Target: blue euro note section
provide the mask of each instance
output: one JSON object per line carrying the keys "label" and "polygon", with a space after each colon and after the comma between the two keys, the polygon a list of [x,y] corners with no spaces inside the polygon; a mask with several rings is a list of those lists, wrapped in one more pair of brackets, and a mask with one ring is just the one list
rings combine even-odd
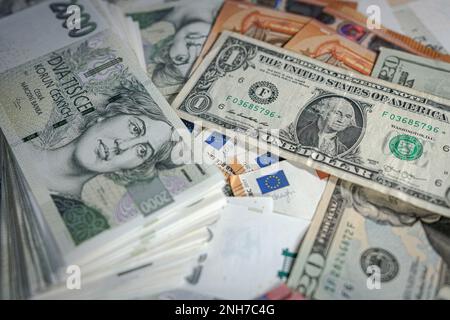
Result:
{"label": "blue euro note section", "polygon": [[279,157],[276,155],[271,154],[270,152],[267,152],[259,156],[255,159],[259,167],[262,168],[266,167],[279,161]]}
{"label": "blue euro note section", "polygon": [[289,183],[282,169],[280,171],[261,177],[256,179],[262,194],[264,194],[280,189],[284,187],[289,186]]}
{"label": "blue euro note section", "polygon": [[228,137],[224,135],[217,132],[213,132],[205,141],[205,142],[213,147],[218,150],[220,150],[226,143],[229,139]]}

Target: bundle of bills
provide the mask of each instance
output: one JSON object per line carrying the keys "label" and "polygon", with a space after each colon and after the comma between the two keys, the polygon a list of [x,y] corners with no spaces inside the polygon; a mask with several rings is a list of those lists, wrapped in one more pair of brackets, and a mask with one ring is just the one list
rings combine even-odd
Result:
{"label": "bundle of bills", "polygon": [[[396,31],[381,25],[371,28],[364,13],[369,1],[295,0],[182,0],[33,2],[0,1],[0,58],[0,278],[2,298],[159,299],[450,299],[449,252],[450,183],[449,168],[450,97],[447,78],[450,68],[446,35],[437,26],[447,24],[442,0],[428,6],[423,0],[376,1],[389,13],[388,22]],[[33,8],[10,15],[33,3]],[[77,9],[81,20],[71,19]]]}
{"label": "bundle of bills", "polygon": [[[2,44],[0,55],[0,125],[6,139],[1,140],[1,249],[2,298],[135,298],[144,297],[179,283],[209,238],[207,227],[217,219],[219,210],[225,202],[222,191],[223,177],[218,168],[192,163],[188,131],[146,75],[140,64],[138,42],[131,40],[133,31],[117,27],[119,13],[113,14],[115,8],[101,2],[79,0],[82,18],[80,28],[71,28],[66,24],[68,3],[45,2],[0,20],[0,37]],[[67,290],[81,286],[82,290]]]}
{"label": "bundle of bills", "polygon": [[274,204],[272,198],[252,197],[237,197],[228,199],[228,204],[221,212],[221,219],[210,228],[212,240],[204,253],[200,255],[197,264],[185,281],[183,285],[175,289],[156,295],[160,299],[253,299],[257,298],[274,287],[283,283],[287,278],[301,240],[309,224],[306,220],[273,212]]}

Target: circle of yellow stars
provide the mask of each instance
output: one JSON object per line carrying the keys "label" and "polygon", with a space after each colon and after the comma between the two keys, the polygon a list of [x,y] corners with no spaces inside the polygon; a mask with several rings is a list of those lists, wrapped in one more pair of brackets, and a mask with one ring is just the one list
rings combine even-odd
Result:
{"label": "circle of yellow stars", "polygon": [[[265,186],[270,189],[275,189],[279,187],[281,183],[281,179],[278,176],[274,175],[269,175],[264,181]],[[273,185],[269,183],[270,179],[275,179],[276,181],[276,185]]]}

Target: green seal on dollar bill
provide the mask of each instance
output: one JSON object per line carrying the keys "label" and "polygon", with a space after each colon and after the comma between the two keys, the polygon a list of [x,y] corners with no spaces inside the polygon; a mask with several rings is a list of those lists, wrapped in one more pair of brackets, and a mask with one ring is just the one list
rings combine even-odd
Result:
{"label": "green seal on dollar bill", "polygon": [[419,140],[413,136],[407,135],[402,134],[394,137],[390,140],[389,144],[390,150],[394,156],[399,159],[408,161],[415,160],[421,157],[423,150],[423,146]]}

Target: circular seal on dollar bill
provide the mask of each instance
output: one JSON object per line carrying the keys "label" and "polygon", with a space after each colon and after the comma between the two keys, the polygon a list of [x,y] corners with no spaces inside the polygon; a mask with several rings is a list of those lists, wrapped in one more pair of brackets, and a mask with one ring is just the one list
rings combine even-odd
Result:
{"label": "circular seal on dollar bill", "polygon": [[384,249],[380,248],[369,248],[362,253],[360,261],[363,272],[369,276],[371,276],[374,272],[372,268],[375,266],[379,268],[381,282],[386,282],[390,281],[396,277],[398,273],[399,269],[399,264],[396,258],[388,251]]}
{"label": "circular seal on dollar bill", "polygon": [[193,95],[187,98],[185,104],[187,112],[191,114],[197,115],[202,114],[207,111],[211,107],[212,103],[212,99],[211,98],[206,92],[201,92]]}
{"label": "circular seal on dollar bill", "polygon": [[251,86],[248,93],[250,98],[255,102],[259,104],[268,104],[272,103],[278,98],[279,92],[277,88],[273,83],[266,81],[258,81]]}
{"label": "circular seal on dollar bill", "polygon": [[423,146],[421,142],[416,138],[412,136],[403,134],[402,135],[398,135],[392,138],[389,143],[389,148],[393,155],[399,159],[408,161],[415,160],[421,157],[423,150]]}

